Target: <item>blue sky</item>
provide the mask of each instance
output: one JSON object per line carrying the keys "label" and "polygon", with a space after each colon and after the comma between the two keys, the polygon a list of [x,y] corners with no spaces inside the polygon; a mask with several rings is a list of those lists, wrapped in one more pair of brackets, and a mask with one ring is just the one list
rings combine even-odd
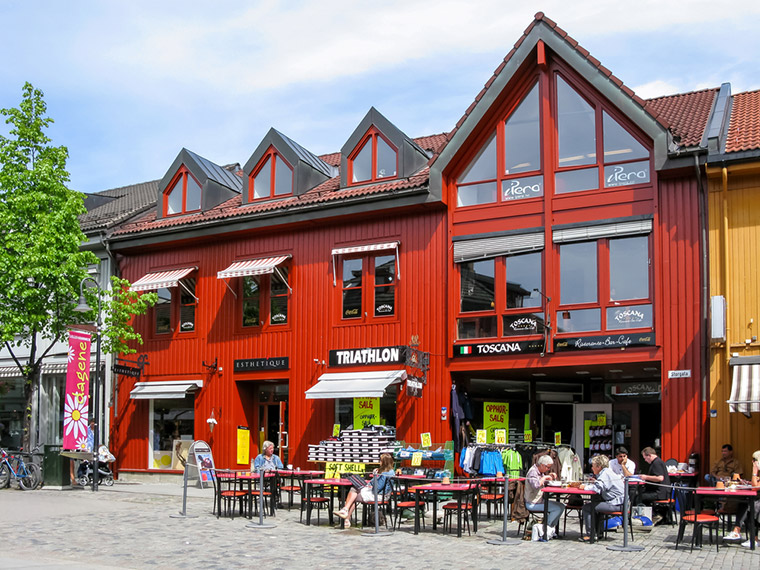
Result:
{"label": "blue sky", "polygon": [[54,144],[68,146],[71,187],[87,193],[161,178],[183,146],[219,164],[245,162],[271,126],[318,154],[338,151],[372,105],[412,138],[450,130],[540,9],[643,98],[730,84],[734,93],[760,88],[760,4],[757,0],[623,1],[552,0],[539,3],[512,0],[426,1],[407,0],[155,1],[0,0],[0,51],[5,55],[0,71],[0,108],[18,106],[25,80],[44,92],[49,114],[56,122],[48,132]]}

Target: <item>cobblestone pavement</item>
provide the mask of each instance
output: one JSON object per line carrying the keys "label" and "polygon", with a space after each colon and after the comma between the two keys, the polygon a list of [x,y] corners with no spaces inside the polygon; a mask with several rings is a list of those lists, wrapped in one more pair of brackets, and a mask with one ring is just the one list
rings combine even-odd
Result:
{"label": "cobblestone pavement", "polygon": [[[502,522],[480,521],[477,534],[460,538],[431,532],[429,528],[415,537],[411,520],[389,536],[368,536],[360,529],[339,530],[327,526],[324,511],[320,527],[299,524],[299,509],[280,510],[265,522],[274,522],[275,528],[250,528],[248,519],[217,519],[212,513],[212,490],[189,488],[186,513],[197,518],[171,518],[182,509],[182,488],[175,485],[127,484],[118,482],[112,487],[102,487],[96,494],[87,489],[44,489],[26,492],[15,489],[0,490],[0,519],[4,524],[0,555],[0,568],[87,568],[258,568],[354,568],[380,566],[391,569],[468,567],[489,569],[553,567],[558,568],[664,568],[709,568],[760,569],[760,550],[752,552],[738,545],[722,546],[719,551],[707,545],[701,550],[675,549],[676,527],[658,526],[650,533],[637,533],[635,543],[644,547],[642,552],[613,552],[605,547],[622,543],[622,533],[610,533],[608,540],[592,545],[578,543],[577,520],[568,521],[567,538],[543,543],[519,541],[511,545],[491,545],[486,541],[501,539]],[[515,538],[516,525],[509,523],[509,538]]]}

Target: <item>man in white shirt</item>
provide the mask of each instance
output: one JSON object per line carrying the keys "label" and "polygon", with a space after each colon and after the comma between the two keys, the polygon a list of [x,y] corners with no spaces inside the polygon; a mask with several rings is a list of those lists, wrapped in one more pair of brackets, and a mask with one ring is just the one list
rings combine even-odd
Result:
{"label": "man in white shirt", "polygon": [[624,447],[618,447],[616,451],[616,458],[610,462],[610,467],[613,472],[621,476],[630,476],[635,473],[636,465],[632,460],[628,458],[628,450]]}

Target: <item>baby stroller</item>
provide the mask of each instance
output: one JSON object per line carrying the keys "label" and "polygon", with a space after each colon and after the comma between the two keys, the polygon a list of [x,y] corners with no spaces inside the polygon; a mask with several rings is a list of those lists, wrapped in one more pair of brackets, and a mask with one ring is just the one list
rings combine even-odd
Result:
{"label": "baby stroller", "polygon": [[[111,487],[114,483],[113,473],[108,464],[115,461],[115,457],[113,456],[105,445],[101,445],[98,449],[98,485],[104,484]],[[91,485],[93,481],[93,463],[84,459],[80,464],[77,471],[77,481],[82,487]]]}

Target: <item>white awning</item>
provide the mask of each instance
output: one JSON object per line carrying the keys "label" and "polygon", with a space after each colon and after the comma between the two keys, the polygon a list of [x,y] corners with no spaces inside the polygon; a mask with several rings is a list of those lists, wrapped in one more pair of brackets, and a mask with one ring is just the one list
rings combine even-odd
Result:
{"label": "white awning", "polygon": [[333,274],[334,280],[333,285],[336,286],[337,282],[335,257],[338,255],[342,255],[367,252],[389,250],[394,250],[396,258],[396,277],[399,281],[401,277],[398,249],[400,242],[396,241],[391,242],[361,245],[333,249],[331,253],[333,262]]}
{"label": "white awning", "polygon": [[305,392],[306,399],[327,399],[369,397],[382,397],[385,390],[388,386],[403,382],[407,376],[405,370],[391,370],[386,371],[339,373],[327,373],[320,376],[317,383]]}
{"label": "white awning", "polygon": [[130,393],[130,399],[180,399],[185,397],[190,393],[203,387],[203,380],[185,380],[187,381],[138,382]]}
{"label": "white awning", "polygon": [[197,267],[189,267],[187,268],[175,269],[166,271],[146,274],[131,285],[130,290],[135,291],[145,291],[156,290],[160,288],[172,288],[178,286],[179,281],[197,269]]}
{"label": "white awning", "polygon": [[225,269],[217,273],[217,279],[225,279],[235,277],[252,276],[273,273],[276,267],[292,256],[288,254],[279,256],[264,258],[237,261],[233,263]]}
{"label": "white awning", "polygon": [[733,378],[730,398],[727,402],[729,405],[730,412],[739,412],[749,417],[751,413],[760,413],[760,364],[733,365]]}
{"label": "white awning", "polygon": [[332,255],[340,255],[358,253],[372,251],[379,251],[383,250],[396,249],[399,244],[398,240],[393,242],[374,244],[362,245],[340,248],[332,249]]}
{"label": "white awning", "polygon": [[639,220],[621,221],[613,223],[585,226],[553,229],[552,238],[554,243],[566,243],[582,241],[589,241],[604,238],[609,238],[648,234],[652,231],[653,225],[652,219],[643,219]]}
{"label": "white awning", "polygon": [[504,255],[514,255],[534,251],[538,251],[544,248],[545,237],[543,232],[524,233],[526,234],[494,236],[458,240],[453,242],[454,262],[458,263],[491,258]]}

